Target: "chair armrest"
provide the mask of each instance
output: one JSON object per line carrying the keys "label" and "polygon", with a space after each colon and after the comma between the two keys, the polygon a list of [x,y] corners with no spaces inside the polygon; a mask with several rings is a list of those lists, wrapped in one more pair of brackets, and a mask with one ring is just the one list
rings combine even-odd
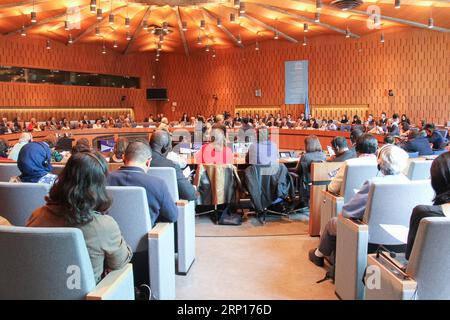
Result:
{"label": "chair armrest", "polygon": [[133,271],[132,264],[129,263],[123,268],[119,270],[115,270],[111,272],[95,287],[93,291],[87,294],[86,299],[89,300],[133,300],[135,299]]}
{"label": "chair armrest", "polygon": [[362,281],[364,272],[367,264],[368,236],[368,226],[362,222],[350,220],[339,215],[337,223],[336,250],[335,273],[335,282],[336,292],[340,298],[350,300],[363,299],[364,295],[364,286]]}
{"label": "chair armrest", "polygon": [[195,260],[195,248],[196,250],[195,241],[195,201],[180,200],[176,202],[178,212],[177,229],[177,238],[176,236],[178,250],[177,261],[177,273],[180,274],[186,275]]}
{"label": "chair armrest", "polygon": [[153,297],[159,300],[171,299],[175,299],[175,265],[174,232],[174,223],[157,223],[153,229],[149,232],[148,237],[149,244],[148,245],[149,251],[150,285]]}
{"label": "chair armrest", "polygon": [[322,198],[322,202],[320,208],[320,234],[322,234],[324,228],[328,222],[330,220],[334,217],[337,217],[342,210],[344,202],[344,198],[340,196],[336,195],[325,190],[321,191]]}
{"label": "chair armrest", "polygon": [[416,292],[417,282],[405,273],[390,261],[381,255],[378,258],[376,254],[372,254],[368,256],[367,269],[365,280],[365,300],[410,300],[414,298],[414,293]]}

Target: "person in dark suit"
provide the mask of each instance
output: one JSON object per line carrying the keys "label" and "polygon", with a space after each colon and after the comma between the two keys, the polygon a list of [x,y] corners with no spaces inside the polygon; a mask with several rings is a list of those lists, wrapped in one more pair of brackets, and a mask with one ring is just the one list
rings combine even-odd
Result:
{"label": "person in dark suit", "polygon": [[445,140],[443,136],[435,129],[435,125],[433,124],[426,124],[424,128],[424,129],[427,134],[429,143],[433,144],[432,145],[433,150],[440,150],[444,149],[445,145]]}
{"label": "person in dark suit", "polygon": [[176,172],[177,183],[178,187],[179,198],[185,200],[191,201],[196,199],[196,191],[194,187],[186,178],[183,174],[179,165],[166,158],[171,149],[171,138],[168,132],[164,130],[156,130],[152,135],[150,140],[150,144],[152,151],[152,160],[150,164],[151,167],[167,167],[174,168]]}
{"label": "person in dark suit", "polygon": [[331,145],[335,154],[335,155],[326,160],[332,162],[342,162],[349,159],[356,158],[356,151],[353,149],[349,149],[348,146],[346,139],[343,137],[337,136],[339,137],[336,137],[331,141]]}
{"label": "person in dark suit", "polygon": [[423,218],[432,217],[450,217],[450,151],[442,154],[433,161],[430,171],[431,175],[431,185],[435,192],[434,204],[432,206],[424,205],[416,206],[413,210],[410,220],[410,224],[407,242],[407,246],[404,258],[409,259],[414,243],[420,222]]}
{"label": "person in dark suit", "polygon": [[425,136],[420,135],[418,129],[416,128],[411,128],[409,131],[408,137],[408,141],[400,146],[406,151],[409,153],[412,153],[419,152],[419,156],[426,155],[432,155],[433,151],[428,140]]}

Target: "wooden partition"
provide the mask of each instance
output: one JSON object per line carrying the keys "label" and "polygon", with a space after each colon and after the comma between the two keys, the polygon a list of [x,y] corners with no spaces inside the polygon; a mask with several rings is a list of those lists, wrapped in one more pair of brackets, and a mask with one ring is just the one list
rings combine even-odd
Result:
{"label": "wooden partition", "polygon": [[361,120],[367,119],[369,111],[369,105],[312,105],[311,108],[311,114],[314,118],[321,119],[325,119],[340,120],[345,113],[350,120],[350,123],[354,115],[358,115]]}

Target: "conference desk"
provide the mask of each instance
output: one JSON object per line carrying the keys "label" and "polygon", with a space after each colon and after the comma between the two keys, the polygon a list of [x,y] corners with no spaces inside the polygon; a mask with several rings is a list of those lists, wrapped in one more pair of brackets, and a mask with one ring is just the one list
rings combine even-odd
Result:
{"label": "conference desk", "polygon": [[[113,128],[109,129],[85,129],[63,130],[32,132],[34,141],[41,141],[50,135],[56,135],[61,136],[64,134],[68,134],[74,139],[74,143],[81,138],[87,139],[96,148],[95,142],[99,140],[108,140],[112,139],[116,140],[120,138],[137,139],[150,139],[152,133],[157,128]],[[350,133],[345,131],[331,131],[298,129],[284,129],[270,128],[271,138],[274,142],[278,144],[279,149],[294,150],[305,150],[305,145],[304,141],[307,136],[312,135],[317,136],[322,145],[323,149],[331,145],[331,140],[337,136],[343,136],[349,140]],[[174,127],[169,129],[176,140],[183,136],[191,135],[191,141],[193,141],[194,127]],[[0,138],[6,140],[10,145],[14,145],[19,139],[20,133],[1,135]],[[239,131],[239,128],[227,129],[227,135],[231,138],[235,137]],[[380,144],[383,143],[384,135],[375,135]]]}

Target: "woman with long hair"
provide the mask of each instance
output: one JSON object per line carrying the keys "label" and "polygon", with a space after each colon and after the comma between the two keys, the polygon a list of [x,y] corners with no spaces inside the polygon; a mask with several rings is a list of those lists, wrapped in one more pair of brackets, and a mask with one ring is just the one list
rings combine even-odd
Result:
{"label": "woman with long hair", "polygon": [[72,227],[79,228],[83,233],[97,283],[100,281],[105,270],[115,270],[123,268],[131,259],[132,253],[122,236],[118,225],[112,217],[104,214],[112,204],[106,190],[106,178],[108,171],[108,166],[102,155],[96,152],[80,152],[73,155],[69,160],[46,198],[46,205],[34,211],[27,223],[27,227]]}

